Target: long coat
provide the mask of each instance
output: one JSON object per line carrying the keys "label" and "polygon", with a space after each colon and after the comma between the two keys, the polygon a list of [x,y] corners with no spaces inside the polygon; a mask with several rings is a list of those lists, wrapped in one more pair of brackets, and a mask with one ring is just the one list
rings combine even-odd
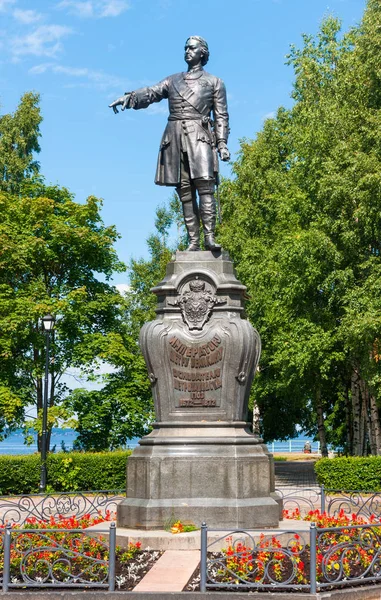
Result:
{"label": "long coat", "polygon": [[[189,80],[186,73],[179,73],[168,77],[159,83],[155,85],[137,90],[132,93],[130,104],[131,108],[140,109],[145,108],[155,102],[168,98],[169,108],[169,119],[160,144],[155,182],[157,185],[176,186],[180,183],[180,165],[181,151],[187,152],[189,162],[191,178],[213,179],[218,171],[218,160],[216,146],[217,141],[227,141],[229,130],[229,120],[225,86],[222,80],[208,73],[202,69]],[[214,133],[212,133],[210,122],[210,114],[213,113],[214,125]]]}

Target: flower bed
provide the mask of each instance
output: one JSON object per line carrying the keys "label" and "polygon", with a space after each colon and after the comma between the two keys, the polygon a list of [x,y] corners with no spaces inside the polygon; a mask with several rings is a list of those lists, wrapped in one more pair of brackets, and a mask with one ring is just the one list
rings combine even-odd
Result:
{"label": "flower bed", "polygon": [[[276,536],[261,534],[255,537],[253,532],[234,532],[225,538],[226,546],[222,551],[213,552],[213,543],[209,544],[205,571],[206,585],[207,589],[227,589],[233,591],[254,589],[264,591],[310,591],[311,587],[311,576],[317,588],[332,588],[337,586],[352,585],[381,581],[381,522],[373,516],[367,520],[360,516],[354,515],[348,516],[342,510],[336,518],[316,510],[308,513],[304,520],[315,524],[310,533],[299,533],[294,531],[282,532],[280,540]],[[200,590],[200,577],[198,573],[189,583],[186,591]],[[286,511],[285,518],[300,518],[296,511]],[[315,567],[311,570],[311,546],[313,540],[312,556]]]}
{"label": "flower bed", "polygon": [[[72,516],[66,519],[64,516],[52,517],[48,521],[40,520],[34,517],[28,518],[22,527],[15,525],[11,528],[10,541],[10,570],[9,577],[10,587],[31,587],[63,585],[73,587],[108,587],[109,569],[109,546],[104,537],[95,535],[93,531],[86,532],[87,528],[113,519],[114,515],[109,511],[104,515],[92,516],[86,514],[79,518]],[[161,553],[141,550],[141,545],[138,541],[136,544],[130,544],[128,550],[116,547],[115,556],[115,580],[117,589],[131,591],[158,559]],[[0,565],[2,570],[4,564],[4,545],[0,551]],[[4,540],[4,527],[1,531]]]}

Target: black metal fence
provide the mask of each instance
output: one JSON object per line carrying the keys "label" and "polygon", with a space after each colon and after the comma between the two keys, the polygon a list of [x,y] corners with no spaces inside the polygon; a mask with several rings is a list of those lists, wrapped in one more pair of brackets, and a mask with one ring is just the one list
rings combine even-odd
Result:
{"label": "black metal fence", "polygon": [[[283,591],[309,591],[312,595],[321,589],[350,586],[381,581],[381,524],[354,525],[330,528],[317,528],[315,523],[311,523],[308,532],[288,530],[278,532],[274,535],[260,535],[258,531],[248,530],[234,530],[208,543],[208,534],[223,530],[208,528],[204,522],[201,532],[200,592],[204,592],[209,589],[257,591],[267,589]],[[219,548],[223,540],[227,546],[223,549]]]}
{"label": "black metal fence", "polygon": [[96,516],[100,514],[104,515],[108,512],[112,513],[116,512],[117,505],[125,496],[122,490],[95,491],[63,492],[56,494],[30,494],[10,496],[0,496],[0,524],[4,525],[8,523],[21,526],[29,519],[34,518],[41,521],[48,521],[51,517],[56,518],[60,516],[68,518],[73,516],[77,518],[81,518],[85,515]]}
{"label": "black metal fence", "polygon": [[[111,523],[108,542],[97,537],[105,532],[92,529],[91,533],[83,529],[14,529],[9,523],[3,532],[3,571],[2,586],[3,592],[7,592],[10,588],[44,588],[48,587],[61,588],[106,588],[110,591],[115,591],[116,531],[115,523]],[[97,553],[90,552],[93,543],[97,545]]]}
{"label": "black metal fence", "polygon": [[[259,531],[251,530],[234,530],[208,543],[208,533],[222,532],[222,529],[208,528],[204,522],[201,527],[200,591],[204,592],[208,589],[240,589],[244,590],[285,589],[312,591],[312,587],[307,583],[300,581],[298,565],[301,560],[301,554],[308,546],[308,537],[291,529],[282,531],[282,540],[278,540],[272,535],[261,535]],[[280,583],[278,574],[280,566],[283,570],[284,576]],[[225,548],[221,550],[221,542],[226,544]]]}
{"label": "black metal fence", "polygon": [[107,541],[104,536],[106,532],[92,527],[91,530],[69,528],[65,527],[65,520],[74,517],[78,521],[86,516],[90,518],[102,516],[111,521],[115,521],[117,504],[125,497],[122,490],[98,490],[82,492],[62,492],[58,494],[38,494],[11,496],[0,496],[0,563],[3,562],[3,574],[0,583],[4,592],[11,588],[77,587],[107,588],[112,592],[115,588],[116,538],[116,522],[111,522]]}
{"label": "black metal fence", "polygon": [[[315,592],[320,589],[381,581],[381,494],[373,492],[345,491],[326,489],[322,486],[314,488],[277,490],[283,500],[285,511],[296,512],[299,518],[316,509],[331,516],[356,514],[373,523],[316,529],[316,524],[306,522],[304,531],[297,530],[285,519],[276,534],[237,530],[227,534],[224,530],[210,529],[204,524],[201,529],[201,592],[208,589],[279,590],[295,590]],[[15,588],[80,587],[115,589],[116,539],[115,522],[111,523],[109,539],[104,541],[105,530],[66,529],[64,525],[56,527],[52,519],[104,515],[116,512],[116,506],[124,496],[119,490],[38,495],[29,495],[0,498],[0,560],[4,565],[1,583],[4,591]],[[97,544],[97,552],[88,551]],[[41,521],[38,529],[33,520]]]}
{"label": "black metal fence", "polygon": [[365,518],[369,518],[373,515],[377,518],[381,518],[381,492],[350,490],[341,490],[326,488],[323,484],[322,486],[313,488],[295,488],[291,490],[285,487],[276,490],[283,501],[283,508],[291,513],[297,511],[304,517],[310,511],[318,510],[331,516],[337,516],[341,511],[348,515],[356,514]]}

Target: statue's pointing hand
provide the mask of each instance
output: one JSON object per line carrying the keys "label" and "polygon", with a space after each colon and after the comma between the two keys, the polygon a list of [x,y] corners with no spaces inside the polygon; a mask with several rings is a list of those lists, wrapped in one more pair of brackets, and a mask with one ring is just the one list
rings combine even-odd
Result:
{"label": "statue's pointing hand", "polygon": [[110,104],[109,107],[113,109],[114,113],[116,114],[119,112],[117,108],[119,106],[121,106],[121,110],[123,111],[127,108],[129,108],[129,102],[131,95],[131,93],[126,93],[125,95],[119,98]]}

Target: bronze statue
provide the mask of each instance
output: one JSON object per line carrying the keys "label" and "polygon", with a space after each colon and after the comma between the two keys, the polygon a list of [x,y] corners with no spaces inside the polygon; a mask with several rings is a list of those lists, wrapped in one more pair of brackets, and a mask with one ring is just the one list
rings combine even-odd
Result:
{"label": "bronze statue", "polygon": [[[193,251],[200,250],[200,215],[204,230],[205,248],[209,250],[218,250],[222,247],[215,242],[216,204],[214,194],[218,173],[218,164],[217,149],[221,160],[227,161],[231,158],[227,146],[229,126],[225,85],[222,80],[208,73],[203,68],[209,60],[209,50],[206,41],[197,35],[187,39],[185,47],[185,60],[188,65],[188,71],[170,76],[155,85],[129,92],[109,105],[117,114],[119,105],[122,110],[130,108],[139,109],[146,108],[152,103],[167,99],[169,104],[169,119],[161,141],[156,172],[155,183],[159,185],[175,186],[182,203],[184,218],[190,242],[188,250]],[[199,206],[196,200],[196,190],[199,197]],[[210,118],[212,112],[214,121]]]}

